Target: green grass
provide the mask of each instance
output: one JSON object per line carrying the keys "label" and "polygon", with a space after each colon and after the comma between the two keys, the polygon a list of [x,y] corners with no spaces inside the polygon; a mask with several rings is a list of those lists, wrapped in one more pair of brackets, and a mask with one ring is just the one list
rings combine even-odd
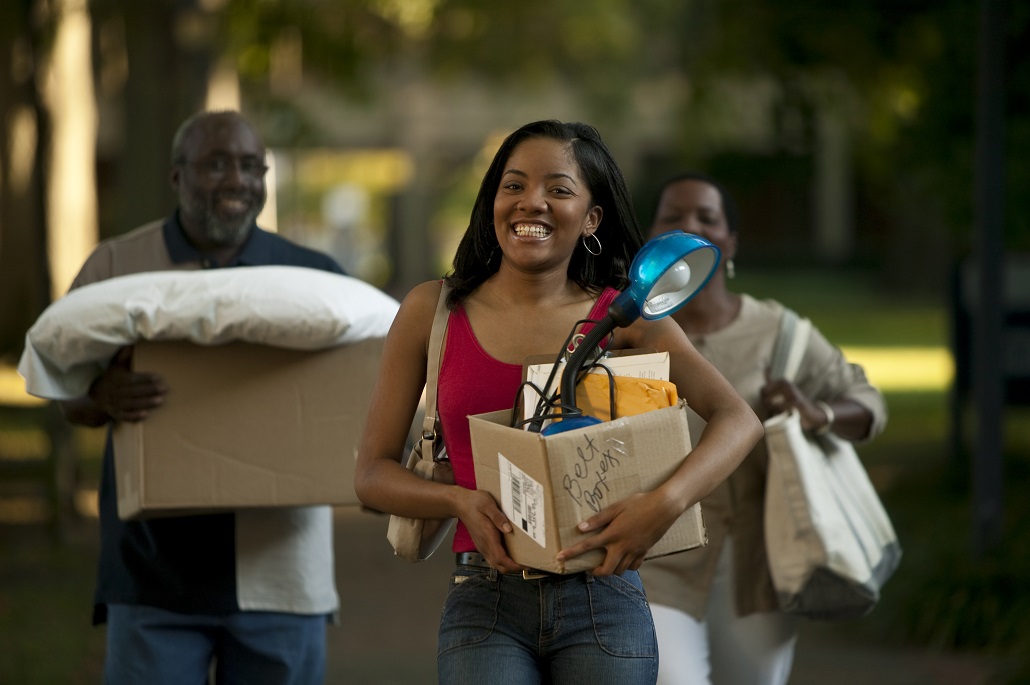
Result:
{"label": "green grass", "polygon": [[0,682],[27,685],[86,685],[101,682],[104,630],[91,628],[92,587],[97,546],[95,528],[88,525],[58,546],[44,531],[25,526],[0,526],[0,641],[4,645],[0,652]]}
{"label": "green grass", "polygon": [[[896,463],[896,477],[881,492],[905,552],[900,568],[884,589],[880,605],[868,618],[853,627],[858,636],[884,644],[921,646],[947,652],[968,652],[990,656],[1010,665],[1011,670],[991,683],[1030,683],[1030,634],[1027,630],[1030,601],[1030,501],[1023,495],[1030,486],[1029,442],[1010,441],[1005,454],[1004,519],[1000,541],[983,551],[975,540],[969,466],[965,460],[953,458],[943,441],[896,441],[884,435],[883,444],[865,448],[862,455],[877,464]],[[897,408],[895,422],[906,420],[910,406]],[[941,449],[938,454],[923,453],[935,443]]]}
{"label": "green grass", "polygon": [[871,277],[860,272],[815,270],[774,271],[741,274],[732,284],[735,290],[748,293],[760,299],[773,298],[809,317],[829,339],[840,346],[948,346],[948,314],[942,303],[924,299],[915,299],[894,293],[888,293],[874,286]]}

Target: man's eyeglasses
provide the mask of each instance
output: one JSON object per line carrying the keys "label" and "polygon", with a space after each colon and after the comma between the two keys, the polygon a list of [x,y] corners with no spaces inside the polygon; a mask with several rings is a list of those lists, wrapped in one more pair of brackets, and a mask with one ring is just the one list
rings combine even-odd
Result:
{"label": "man's eyeglasses", "polygon": [[270,167],[260,158],[253,156],[247,156],[238,158],[226,155],[215,155],[192,161],[179,160],[179,164],[190,164],[201,174],[214,181],[223,179],[235,165],[241,176],[254,180],[263,179]]}

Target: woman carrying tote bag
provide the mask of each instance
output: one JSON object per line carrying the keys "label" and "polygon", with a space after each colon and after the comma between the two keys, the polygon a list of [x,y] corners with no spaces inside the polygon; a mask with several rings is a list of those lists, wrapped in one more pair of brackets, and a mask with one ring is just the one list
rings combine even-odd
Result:
{"label": "woman carrying tote bag", "polygon": [[[764,530],[767,454],[761,440],[733,475],[701,503],[710,544],[687,553],[648,561],[640,570],[655,620],[661,654],[659,683],[682,685],[785,684],[789,678],[797,634],[797,618],[781,611],[769,569]],[[719,247],[724,263],[705,289],[673,316],[700,352],[717,367],[763,420],[794,408],[800,415],[802,429],[810,433],[832,433],[849,441],[864,442],[882,433],[888,415],[882,394],[868,382],[862,369],[848,360],[813,327],[795,381],[769,380],[767,375],[784,308],[782,304],[731,291],[726,282],[734,276],[738,221],[733,199],[718,182],[701,174],[685,173],[664,183],[650,231],[651,237],[674,229],[697,234]]]}

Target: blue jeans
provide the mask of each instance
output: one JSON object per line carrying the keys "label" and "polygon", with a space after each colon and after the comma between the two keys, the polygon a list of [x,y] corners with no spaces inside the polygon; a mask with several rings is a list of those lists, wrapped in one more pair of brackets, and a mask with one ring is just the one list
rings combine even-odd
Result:
{"label": "blue jeans", "polygon": [[187,615],[142,605],[110,604],[108,608],[105,685],[201,685],[206,684],[213,661],[217,685],[320,685],[324,682],[327,617],[267,612],[241,612],[223,615]]}
{"label": "blue jeans", "polygon": [[630,570],[621,576],[593,577],[583,573],[526,580],[520,575],[505,575],[479,567],[458,566],[451,579],[441,621],[438,645],[438,679],[440,685],[526,685],[532,683],[611,685],[655,684],[658,670],[658,649],[651,615],[638,573]]}

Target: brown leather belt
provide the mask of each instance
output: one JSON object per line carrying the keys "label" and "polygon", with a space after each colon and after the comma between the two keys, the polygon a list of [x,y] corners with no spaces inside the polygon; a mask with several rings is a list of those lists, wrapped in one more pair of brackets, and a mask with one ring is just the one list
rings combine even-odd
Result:
{"label": "brown leather belt", "polygon": [[[488,563],[483,555],[477,552],[466,552],[462,553],[457,553],[455,560],[457,565],[494,570]],[[535,580],[560,575],[534,569],[525,569],[519,574],[504,574],[511,576],[520,576],[526,580]]]}

